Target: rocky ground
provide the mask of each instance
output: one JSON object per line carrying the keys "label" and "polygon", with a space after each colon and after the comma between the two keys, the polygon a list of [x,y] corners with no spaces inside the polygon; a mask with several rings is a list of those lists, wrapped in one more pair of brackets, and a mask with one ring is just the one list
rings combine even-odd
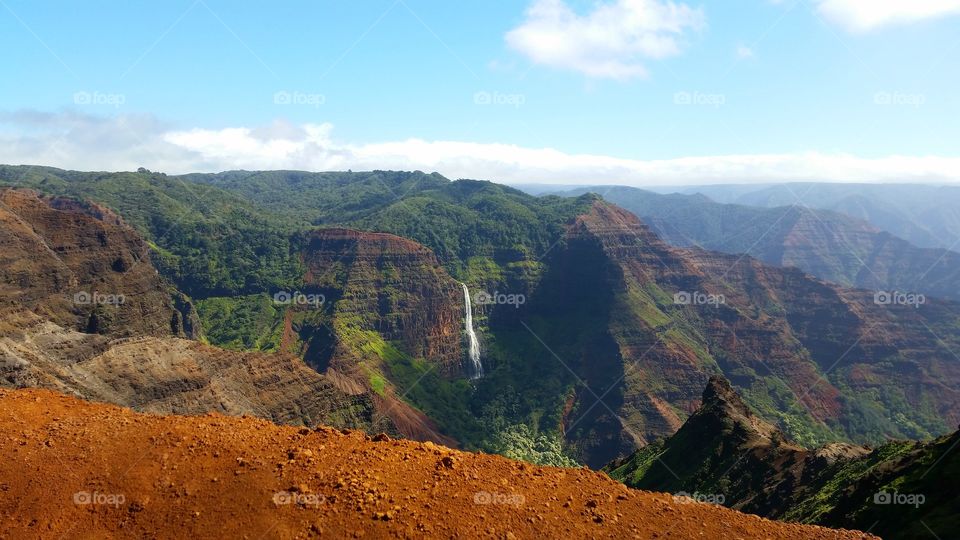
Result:
{"label": "rocky ground", "polygon": [[95,404],[43,390],[0,390],[0,510],[0,537],[7,538],[293,538],[297,537],[590,538],[874,538],[862,533],[780,523],[715,506],[678,500],[669,495],[631,490],[601,474],[584,469],[541,468],[495,456],[465,453],[434,445],[322,428],[314,429],[276,426],[264,420],[210,415],[199,417],[153,416],[110,405]]}

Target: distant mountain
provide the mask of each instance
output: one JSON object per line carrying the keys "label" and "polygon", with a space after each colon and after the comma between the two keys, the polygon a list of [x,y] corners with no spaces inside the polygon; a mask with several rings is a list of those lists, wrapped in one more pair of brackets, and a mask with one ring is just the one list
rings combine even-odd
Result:
{"label": "distant mountain", "polygon": [[659,194],[634,188],[610,186],[577,190],[567,193],[573,195],[594,192],[641,217],[661,238],[678,247],[696,246],[728,253],[745,253],[776,266],[793,266],[822,279],[847,286],[890,292],[914,293],[960,300],[960,253],[946,250],[921,248],[861,221],[836,212],[793,206],[771,208],[717,203],[702,195]]}
{"label": "distant mountain", "polygon": [[609,464],[605,469],[611,476],[639,489],[674,492],[678,498],[711,502],[771,518],[870,531],[885,538],[922,538],[932,532],[935,537],[948,538],[960,529],[960,516],[956,512],[960,499],[953,487],[960,479],[960,452],[954,452],[960,440],[960,431],[929,442],[891,441],[874,449],[834,443],[810,451],[789,441],[781,431],[757,417],[724,379],[712,377],[703,395],[701,406],[674,435],[642,449],[626,459]]}
{"label": "distant mountain", "polygon": [[701,193],[719,202],[769,207],[796,205],[839,212],[868,222],[880,229],[891,233],[921,247],[957,250],[960,246],[960,186],[937,186],[906,184],[856,184],[793,183],[787,184],[760,186],[702,186],[683,188],[685,193]]}

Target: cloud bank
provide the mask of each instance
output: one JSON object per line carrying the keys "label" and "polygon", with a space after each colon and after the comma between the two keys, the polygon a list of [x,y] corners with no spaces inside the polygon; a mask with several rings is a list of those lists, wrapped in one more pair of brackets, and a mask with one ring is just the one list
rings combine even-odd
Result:
{"label": "cloud bank", "polygon": [[336,140],[331,123],[296,125],[279,120],[267,126],[185,130],[174,128],[150,116],[97,117],[70,112],[52,113],[24,111],[0,114],[0,163],[46,165],[77,170],[134,170],[140,166],[173,174],[241,169],[358,170],[385,169],[436,171],[452,178],[472,178],[511,183],[674,185],[792,181],[797,180],[863,182],[960,182],[960,158],[931,156],[892,156],[870,159],[850,155],[817,153],[791,154],[700,156],[658,160],[636,160],[600,155],[572,154],[549,148],[530,148],[517,145],[413,139],[377,143],[353,144]]}

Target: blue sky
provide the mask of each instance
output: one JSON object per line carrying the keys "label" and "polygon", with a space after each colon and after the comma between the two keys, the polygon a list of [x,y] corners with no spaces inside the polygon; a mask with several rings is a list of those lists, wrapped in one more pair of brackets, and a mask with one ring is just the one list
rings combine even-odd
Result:
{"label": "blue sky", "polygon": [[611,181],[640,184],[807,179],[866,181],[960,181],[956,141],[960,139],[960,1],[950,0],[735,0],[672,3],[656,0],[561,1],[387,0],[253,3],[206,0],[55,2],[0,0],[0,67],[6,75],[0,85],[0,161],[92,169],[132,168],[139,164],[173,172],[238,168],[415,168],[504,181],[583,182]]}

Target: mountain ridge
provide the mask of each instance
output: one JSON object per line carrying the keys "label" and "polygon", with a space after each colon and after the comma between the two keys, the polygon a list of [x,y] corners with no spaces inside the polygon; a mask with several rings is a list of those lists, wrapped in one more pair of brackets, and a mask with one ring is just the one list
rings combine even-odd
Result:
{"label": "mountain ridge", "polygon": [[879,291],[921,294],[959,300],[960,293],[960,253],[943,249],[921,248],[861,220],[828,210],[818,210],[796,205],[770,208],[717,203],[700,194],[661,194],[628,187],[609,186],[577,190],[567,193],[574,196],[590,192],[599,194],[639,216],[664,240],[679,247],[695,247],[736,254],[747,253],[769,264],[783,267],[794,266],[820,278],[842,285]]}
{"label": "mountain ridge", "polygon": [[[713,377],[704,391],[702,405],[677,433],[604,468],[611,476],[633,487],[666,491],[715,500],[729,507],[770,518],[839,527],[862,528],[889,538],[911,538],[931,532],[947,535],[957,527],[957,516],[951,512],[957,496],[943,487],[943,479],[960,476],[960,458],[950,453],[960,438],[960,431],[929,442],[891,442],[875,448],[833,443],[810,450],[793,443],[778,429],[758,419],[724,378]],[[913,507],[887,503],[883,498],[890,493],[903,493],[911,497],[922,496],[924,502]],[[929,475],[936,469],[937,477]]]}

